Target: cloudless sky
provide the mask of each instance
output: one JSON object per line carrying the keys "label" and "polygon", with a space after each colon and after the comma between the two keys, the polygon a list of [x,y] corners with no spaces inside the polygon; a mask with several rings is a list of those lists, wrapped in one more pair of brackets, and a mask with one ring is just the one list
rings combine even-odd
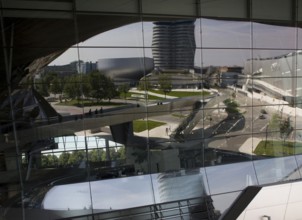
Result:
{"label": "cloudless sky", "polygon": [[[225,21],[205,19],[197,19],[195,23],[195,39],[196,43],[195,66],[224,65],[236,65],[243,66],[246,60],[252,58],[266,58],[285,54],[302,47],[302,40],[298,40],[302,33],[301,29],[269,25],[247,22]],[[79,59],[86,61],[96,62],[98,59],[111,58],[134,57],[152,57],[152,52],[151,48],[152,42],[152,34],[153,22],[139,22],[120,27],[97,35],[79,44],[79,49],[75,46],[71,48],[49,65],[63,65]]]}

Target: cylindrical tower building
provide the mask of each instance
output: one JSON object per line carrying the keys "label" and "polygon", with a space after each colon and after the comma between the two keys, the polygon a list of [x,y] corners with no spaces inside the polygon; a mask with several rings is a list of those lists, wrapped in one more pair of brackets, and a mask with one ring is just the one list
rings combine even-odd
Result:
{"label": "cylindrical tower building", "polygon": [[188,20],[184,21],[157,22],[154,22],[153,33],[152,50],[154,62],[154,66],[162,70],[168,69],[169,70],[188,70],[194,68],[194,59],[196,46],[195,41],[195,33],[194,35],[195,23],[194,25],[195,20]]}

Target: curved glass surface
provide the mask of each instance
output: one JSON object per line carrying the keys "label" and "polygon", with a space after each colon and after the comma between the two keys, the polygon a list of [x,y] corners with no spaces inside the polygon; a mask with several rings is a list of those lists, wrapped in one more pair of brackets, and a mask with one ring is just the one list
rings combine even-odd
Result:
{"label": "curved glass surface", "polygon": [[[22,27],[22,21],[1,29],[9,39],[0,49],[14,60],[10,63],[9,59],[0,60],[0,66],[12,67],[10,80],[0,82],[0,219],[40,219],[43,215],[51,219],[106,219],[134,217],[138,219],[178,218],[186,219],[210,216],[217,220],[228,208],[246,186],[282,183],[301,179],[302,153],[302,77],[301,29],[292,23],[282,26],[272,25],[272,15],[265,15],[261,23],[249,21],[251,15],[263,16],[257,10],[261,3],[253,4],[248,19],[236,18],[238,14],[232,13],[227,20],[216,20],[199,16],[187,16],[191,13],[207,15],[219,8],[229,12],[229,7],[218,7],[220,1],[211,2],[202,1],[202,10],[197,5],[186,2],[174,1],[185,10],[179,11],[168,8],[169,15],[164,15],[165,7],[173,1],[156,1],[156,8],[151,2],[142,0],[138,6],[131,1],[119,1],[119,4],[93,1],[89,3],[47,2],[45,11],[35,8],[33,15],[24,12],[32,22]],[[0,18],[9,23],[12,19],[8,19],[1,13]],[[17,37],[10,37],[14,32]],[[33,26],[28,32],[24,30]]]}

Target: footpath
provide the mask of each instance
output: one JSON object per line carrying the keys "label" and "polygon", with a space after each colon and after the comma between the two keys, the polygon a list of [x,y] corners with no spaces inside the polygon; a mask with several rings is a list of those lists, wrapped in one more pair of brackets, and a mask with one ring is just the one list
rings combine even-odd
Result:
{"label": "footpath", "polygon": [[[298,117],[302,116],[302,110],[301,108],[293,107],[289,106],[289,103],[283,100],[273,98],[269,96],[262,94],[257,93],[243,92],[246,93],[248,97],[252,99],[256,99],[264,103],[265,104],[263,105],[268,104],[266,107],[274,112],[282,114],[285,114],[291,117]],[[253,155],[253,151],[262,140],[261,138],[251,137],[245,141],[239,149],[239,153],[240,152]]]}
{"label": "footpath", "polygon": [[[174,99],[179,97],[173,96],[160,94],[148,91],[138,90],[136,88],[132,88],[129,92],[137,93],[140,94],[144,94],[144,95],[146,94],[159,97],[169,99]],[[205,89],[201,90],[193,89],[173,89],[173,91],[177,91],[190,92],[198,92],[207,91],[211,93],[217,93],[217,90],[209,90]]]}

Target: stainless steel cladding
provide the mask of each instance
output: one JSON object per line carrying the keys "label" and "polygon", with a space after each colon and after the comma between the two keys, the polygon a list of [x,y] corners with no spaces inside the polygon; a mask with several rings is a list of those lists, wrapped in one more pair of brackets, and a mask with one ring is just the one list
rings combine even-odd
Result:
{"label": "stainless steel cladding", "polygon": [[286,99],[286,97],[302,97],[302,85],[300,81],[296,78],[301,76],[302,62],[302,51],[298,51],[292,53],[286,54],[282,56],[274,57],[263,59],[251,59],[246,62],[243,72],[248,76],[246,82],[247,86],[272,95]]}
{"label": "stainless steel cladding", "polygon": [[196,46],[195,39],[194,31],[195,27],[194,20],[186,20],[188,21],[154,22],[153,32],[152,51],[154,59],[154,64],[156,68],[163,69],[193,69],[194,65],[194,59]]}
{"label": "stainless steel cladding", "polygon": [[153,59],[148,57],[133,57],[129,58],[117,58],[99,59],[97,63],[97,69],[101,72],[115,80],[122,79],[126,79],[137,80],[149,73],[153,70]]}

